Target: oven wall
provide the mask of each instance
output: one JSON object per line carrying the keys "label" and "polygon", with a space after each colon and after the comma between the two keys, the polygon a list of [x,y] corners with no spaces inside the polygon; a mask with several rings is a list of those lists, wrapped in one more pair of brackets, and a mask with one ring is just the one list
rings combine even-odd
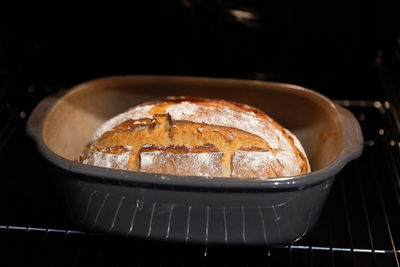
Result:
{"label": "oven wall", "polygon": [[21,14],[8,20],[3,20],[0,32],[0,63],[2,88],[23,80],[35,85],[66,87],[95,77],[119,74],[166,74],[247,78],[280,81],[299,84],[322,92],[334,98],[356,98],[361,91],[368,98],[375,98],[364,81],[363,76],[379,50],[395,40],[400,32],[395,25],[400,25],[394,7],[380,3],[354,2],[336,2],[331,4],[307,5],[303,3],[291,4],[285,2],[269,3],[262,1],[197,1],[183,0],[137,5],[132,8],[109,9],[105,12],[65,12],[59,11]]}

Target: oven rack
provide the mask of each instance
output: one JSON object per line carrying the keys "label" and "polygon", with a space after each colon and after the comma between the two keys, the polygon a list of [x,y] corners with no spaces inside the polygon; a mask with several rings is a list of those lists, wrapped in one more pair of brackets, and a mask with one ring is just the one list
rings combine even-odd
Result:
{"label": "oven rack", "polygon": [[[43,171],[41,161],[24,132],[24,123],[31,107],[22,110],[13,105],[5,105],[0,111],[3,125],[11,125],[12,129],[2,128],[0,139],[5,140],[1,149],[2,168],[7,170],[7,179],[2,178],[0,213],[0,258],[12,266],[39,264],[41,266],[192,266],[399,266],[400,250],[400,164],[400,138],[393,113],[397,112],[388,101],[352,100],[336,100],[335,102],[351,110],[358,119],[362,128],[365,141],[363,154],[361,158],[350,163],[339,173],[319,220],[310,233],[292,245],[267,247],[259,246],[203,246],[183,243],[155,242],[148,240],[130,240],[118,237],[82,231],[75,226],[64,213],[56,196],[52,194],[49,179]],[[17,168],[17,163],[13,160],[23,149],[32,160],[23,168]],[[48,91],[31,88],[27,90],[27,98],[34,97],[36,90],[43,96]],[[39,180],[31,181],[38,174]],[[26,183],[25,187],[20,184]]]}

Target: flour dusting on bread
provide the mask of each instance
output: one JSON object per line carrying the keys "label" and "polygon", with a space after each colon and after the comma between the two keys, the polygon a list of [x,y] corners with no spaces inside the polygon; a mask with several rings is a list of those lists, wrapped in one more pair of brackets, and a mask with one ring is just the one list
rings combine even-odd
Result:
{"label": "flour dusting on bread", "polygon": [[92,150],[88,152],[88,157],[81,163],[92,165],[111,168],[122,169],[128,169],[129,165],[129,161],[131,154],[131,148],[127,147],[117,146],[119,147],[105,148],[96,150]]}
{"label": "flour dusting on bread", "polygon": [[201,106],[187,102],[181,102],[183,103],[171,106],[165,111],[170,115],[172,120],[179,121],[187,121],[195,123],[212,125],[233,128],[249,132],[263,138],[269,145],[273,149],[277,149],[285,144],[279,141],[279,137],[283,135],[269,123],[259,118],[252,112],[239,112],[225,107],[223,108]]}
{"label": "flour dusting on bread", "polygon": [[[130,120],[136,120],[146,118],[154,118],[149,114],[149,110],[154,106],[152,105],[143,105],[132,108],[126,112],[119,114],[116,116],[105,122],[92,136],[89,142],[91,143],[95,143],[95,141],[99,138],[106,132],[110,130],[114,127],[125,121]],[[141,122],[137,122],[138,125]]]}

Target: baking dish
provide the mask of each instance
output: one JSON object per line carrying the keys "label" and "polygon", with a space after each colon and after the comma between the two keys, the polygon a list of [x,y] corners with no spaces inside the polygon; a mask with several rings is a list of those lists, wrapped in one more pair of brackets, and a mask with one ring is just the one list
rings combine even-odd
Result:
{"label": "baking dish", "polygon": [[[77,225],[87,230],[141,238],[211,244],[256,244],[275,245],[293,242],[305,235],[315,223],[331,188],[336,175],[346,163],[360,156],[362,152],[363,137],[358,122],[350,112],[317,92],[298,86],[280,83],[245,80],[170,76],[117,76],[96,79],[78,85],[70,89],[48,97],[41,101],[31,114],[27,123],[27,133],[33,138],[41,154],[47,161],[55,186],[64,201],[66,210]],[[137,104],[171,95],[178,96],[183,95],[225,99],[248,104],[260,108],[297,136],[302,143],[310,161],[312,172],[305,175],[267,179],[252,179],[164,175],[120,170],[84,165],[75,161],[80,151],[94,131],[107,119]]]}

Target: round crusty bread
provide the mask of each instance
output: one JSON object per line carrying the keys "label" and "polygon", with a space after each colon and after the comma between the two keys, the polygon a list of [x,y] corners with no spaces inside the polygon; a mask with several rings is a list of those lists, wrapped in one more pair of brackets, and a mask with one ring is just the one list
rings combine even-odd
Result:
{"label": "round crusty bread", "polygon": [[278,177],[298,175],[310,172],[310,166],[302,145],[296,137],[260,110],[249,106],[223,100],[188,97],[169,97],[162,101],[148,102],[132,108],[112,118],[103,124],[92,136],[80,155],[78,161],[85,164],[137,171],[182,175],[233,177]]}

